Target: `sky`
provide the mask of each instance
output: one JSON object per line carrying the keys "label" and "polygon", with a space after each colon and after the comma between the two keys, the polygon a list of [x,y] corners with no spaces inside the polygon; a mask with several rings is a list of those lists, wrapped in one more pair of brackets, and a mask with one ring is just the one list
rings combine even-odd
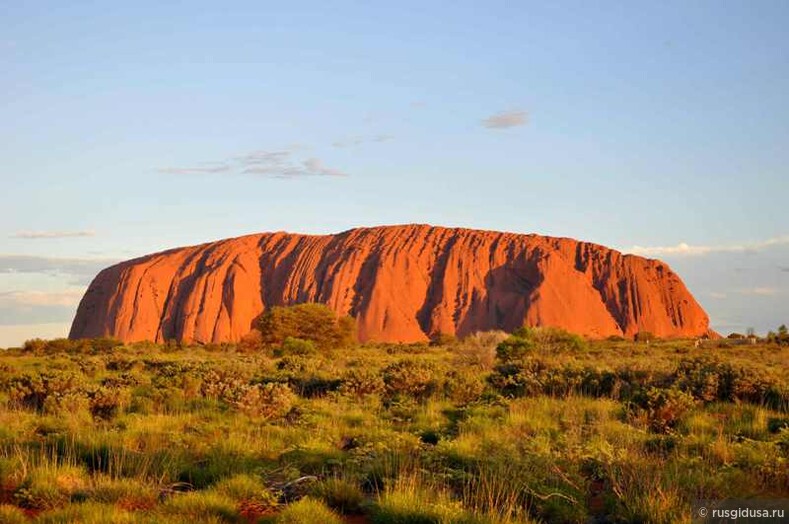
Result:
{"label": "sky", "polygon": [[710,315],[713,327],[723,333],[754,328],[761,334],[789,320],[789,138],[789,3],[783,1],[549,2],[138,2],[4,2],[0,25],[0,281],[0,348],[31,338],[65,336],[83,291],[97,271],[113,262],[168,248],[263,231],[327,233],[380,224],[421,223],[572,237],[663,260],[676,270]]}

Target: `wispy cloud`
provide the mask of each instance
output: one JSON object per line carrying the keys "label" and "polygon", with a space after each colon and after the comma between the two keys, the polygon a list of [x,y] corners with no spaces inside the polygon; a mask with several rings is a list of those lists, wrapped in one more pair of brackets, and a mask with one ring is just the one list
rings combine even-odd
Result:
{"label": "wispy cloud", "polygon": [[355,137],[353,138],[348,138],[335,141],[332,143],[332,147],[337,148],[343,148],[354,147],[362,145],[366,141],[360,137]]}
{"label": "wispy cloud", "polygon": [[[0,326],[23,324],[37,324],[53,322],[68,322],[73,318],[75,309],[89,283],[100,270],[117,261],[105,259],[60,258],[22,255],[0,255],[0,277],[5,288],[10,290],[0,292]],[[39,289],[30,289],[26,286],[31,280],[27,278],[19,279],[12,277],[19,274],[42,276],[37,281],[40,285]]]}
{"label": "wispy cloud", "polygon": [[24,324],[38,324],[56,322],[68,322],[73,318],[75,309],[84,293],[84,288],[73,288],[57,291],[24,291],[20,290],[0,292],[0,326],[6,326]]}
{"label": "wispy cloud", "polygon": [[727,297],[726,293],[716,292],[709,292],[708,294],[711,298],[718,299],[724,299]]}
{"label": "wispy cloud", "polygon": [[395,136],[388,134],[377,134],[379,135],[350,137],[338,140],[332,143],[332,147],[339,148],[357,147],[365,144],[374,143],[381,143],[393,140]]}
{"label": "wispy cloud", "polygon": [[319,158],[311,157],[296,163],[291,159],[290,155],[279,152],[264,153],[260,152],[247,157],[241,161],[242,167],[241,173],[259,175],[275,178],[287,179],[303,177],[347,177],[348,173],[326,166]]}
{"label": "wispy cloud", "polygon": [[502,129],[516,127],[525,125],[528,120],[528,116],[525,111],[517,110],[509,110],[494,114],[482,120],[482,125],[487,128],[492,129]]}
{"label": "wispy cloud", "polygon": [[347,174],[339,170],[325,166],[321,160],[317,158],[309,158],[302,163],[304,170],[303,175],[314,176],[326,176],[341,177],[348,176]]}
{"label": "wispy cloud", "polygon": [[71,238],[92,237],[97,234],[91,230],[77,230],[75,231],[22,231],[15,233],[10,236],[11,238],[26,239],[52,239]]}
{"label": "wispy cloud", "polygon": [[189,175],[212,174],[224,173],[230,171],[230,166],[225,164],[220,164],[222,165],[195,167],[168,167],[159,169],[159,172],[168,174]]}
{"label": "wispy cloud", "polygon": [[764,240],[764,241],[744,244],[726,245],[691,245],[683,242],[673,246],[640,246],[636,245],[623,251],[644,256],[700,256],[715,253],[740,253],[757,252],[767,248],[785,245],[789,245],[789,235]]}
{"label": "wispy cloud", "polygon": [[74,285],[80,285],[87,284],[100,270],[113,264],[118,261],[113,259],[91,259],[65,258],[19,255],[0,255],[0,274],[36,273],[69,277]]}
{"label": "wispy cloud", "polygon": [[779,294],[779,290],[775,288],[769,287],[755,287],[742,289],[736,291],[740,294],[744,295],[767,296],[773,296]]}
{"label": "wispy cloud", "polygon": [[345,177],[349,175],[343,171],[326,166],[322,160],[316,157],[300,158],[297,153],[304,150],[303,146],[294,147],[286,149],[269,151],[263,150],[255,151],[220,162],[205,163],[196,167],[168,167],[158,169],[160,173],[184,175],[219,174],[242,174],[263,176],[271,178],[290,179],[305,177]]}
{"label": "wispy cloud", "polygon": [[83,296],[85,289],[71,289],[53,292],[35,291],[14,291],[0,292],[0,307],[27,307],[50,306],[57,306],[72,307],[77,305]]}

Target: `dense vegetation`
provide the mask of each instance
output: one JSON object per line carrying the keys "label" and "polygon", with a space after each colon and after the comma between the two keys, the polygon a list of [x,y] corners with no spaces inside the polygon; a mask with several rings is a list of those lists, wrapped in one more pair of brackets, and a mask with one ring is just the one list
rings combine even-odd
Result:
{"label": "dense vegetation", "polygon": [[430,345],[357,345],[350,342],[351,323],[327,317],[323,327],[309,323],[325,314],[316,309],[293,324],[294,312],[282,311],[260,320],[264,332],[236,345],[183,347],[179,345],[121,344],[113,340],[28,342],[24,348],[0,353],[0,522],[325,522],[421,523],[588,522],[688,522],[692,500],[743,497],[789,497],[789,348],[774,340],[753,344],[738,340],[707,341],[699,348],[691,341],[588,341],[560,330],[523,328],[510,336],[499,332],[477,334],[460,341],[440,336]]}

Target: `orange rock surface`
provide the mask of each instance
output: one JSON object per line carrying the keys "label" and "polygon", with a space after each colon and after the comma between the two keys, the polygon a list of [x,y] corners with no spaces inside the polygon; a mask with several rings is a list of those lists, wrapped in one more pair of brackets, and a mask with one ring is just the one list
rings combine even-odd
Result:
{"label": "orange rock surface", "polygon": [[252,235],[166,251],[117,264],[98,273],[81,301],[70,334],[71,338],[110,336],[129,341],[177,339],[188,342],[235,342],[248,333],[265,307],[306,302],[324,302],[339,314],[356,316],[361,340],[420,342],[439,332],[460,335],[490,329],[512,330],[522,325],[555,326],[594,338],[616,335],[630,337],[645,330],[661,337],[699,336],[710,333],[708,317],[677,275],[664,262],[625,254],[602,246],[566,238],[413,225],[353,229],[336,235],[303,235],[278,232]]}

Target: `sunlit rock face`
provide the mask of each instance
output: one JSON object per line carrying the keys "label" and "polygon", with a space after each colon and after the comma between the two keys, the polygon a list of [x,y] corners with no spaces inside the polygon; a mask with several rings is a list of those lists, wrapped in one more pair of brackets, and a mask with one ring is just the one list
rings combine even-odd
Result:
{"label": "sunlit rock face", "polygon": [[361,340],[410,342],[423,341],[437,333],[462,335],[490,329],[511,330],[522,325],[555,326],[594,338],[648,332],[661,337],[700,336],[709,333],[709,318],[676,274],[664,262],[621,253],[605,247],[567,238],[414,225],[354,229],[334,235],[306,235],[277,232],[251,235],[148,255],[107,268],[94,279],[81,302],[70,332],[70,338],[110,336],[126,341],[233,342],[247,334],[265,307],[306,302],[322,302],[341,314],[356,317]]}

